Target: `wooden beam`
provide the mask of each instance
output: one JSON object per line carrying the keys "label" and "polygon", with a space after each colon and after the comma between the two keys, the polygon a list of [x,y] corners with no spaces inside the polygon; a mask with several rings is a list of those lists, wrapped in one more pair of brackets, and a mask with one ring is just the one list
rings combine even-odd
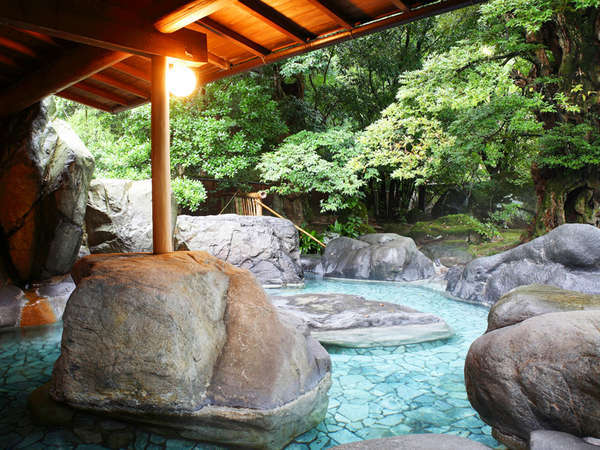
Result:
{"label": "wooden beam", "polygon": [[112,65],[129,57],[129,54],[121,52],[114,52],[98,48],[83,46],[78,46],[42,67],[22,77],[10,87],[0,92],[0,117],[20,111],[50,95],[59,92]]}
{"label": "wooden beam", "polygon": [[210,52],[208,54],[208,63],[218,67],[225,70],[229,70],[231,67],[231,63],[225,59],[218,56]]}
{"label": "wooden beam", "polygon": [[0,47],[7,48],[20,54],[30,57],[34,58],[38,55],[31,49],[23,44],[8,38],[0,36]]}
{"label": "wooden beam", "polygon": [[16,29],[21,33],[23,33],[37,40],[53,46],[58,47],[59,45],[53,38],[44,34],[29,30],[25,29]]}
{"label": "wooden beam", "polygon": [[315,38],[315,35],[294,22],[273,8],[259,0],[232,0],[233,4],[264,23],[279,31],[283,34],[289,37],[294,41],[302,43]]}
{"label": "wooden beam", "polygon": [[111,101],[124,106],[128,106],[129,100],[115,93],[90,84],[86,82],[81,82],[74,85],[73,87],[84,91],[107,100]]}
{"label": "wooden beam", "polygon": [[151,82],[151,75],[146,71],[137,67],[124,63],[118,63],[111,67],[123,73],[125,73],[133,77],[144,81]]}
{"label": "wooden beam", "polygon": [[13,59],[5,55],[1,54],[0,55],[0,65],[4,66],[9,67],[12,69],[21,69],[22,67]]}
{"label": "wooden beam", "polygon": [[171,221],[171,205],[169,120],[169,94],[167,88],[167,73],[168,65],[167,58],[160,56],[153,56],[152,61],[151,114],[151,154],[152,176],[152,208],[153,230],[153,253],[159,254],[173,251],[173,245]]}
{"label": "wooden beam", "polygon": [[257,56],[262,57],[270,53],[270,50],[221,24],[209,18],[205,18],[196,23],[191,24],[186,27],[195,31],[204,32],[207,30],[216,34],[220,37],[222,37],[228,40],[237,46]]}
{"label": "wooden beam", "polygon": [[183,60],[206,62],[206,36],[184,30],[168,35],[156,31],[151,24],[140,22],[140,16],[100,0],[20,0],[18,1],[0,1],[0,24],[26,29],[64,39],[110,50],[127,52],[146,56],[161,55]]}
{"label": "wooden beam", "polygon": [[107,112],[112,112],[112,110],[107,106],[98,102],[92,100],[83,96],[66,91],[58,93],[54,95],[79,103]]}
{"label": "wooden beam", "polygon": [[206,84],[230,76],[248,71],[260,66],[271,63],[304,53],[323,48],[341,42],[418,20],[484,2],[487,0],[446,0],[434,4],[411,10],[407,13],[396,13],[354,28],[353,30],[341,32],[322,37],[308,43],[291,47],[272,53],[261,59],[255,58],[234,66],[227,72],[200,74],[200,84]]}
{"label": "wooden beam", "polygon": [[394,5],[397,8],[404,12],[409,12],[410,10],[410,8],[404,1],[400,0],[391,0],[391,1]]}
{"label": "wooden beam", "polygon": [[345,19],[338,13],[334,12],[330,7],[326,5],[320,0],[305,0],[311,4],[337,23],[341,26],[346,29],[352,29],[352,24]]}
{"label": "wooden beam", "polygon": [[103,73],[97,73],[90,78],[94,80],[109,86],[111,86],[130,93],[135,95],[141,98],[148,99],[150,98],[150,91],[132,85],[107,75]]}
{"label": "wooden beam", "polygon": [[231,3],[230,0],[194,0],[182,6],[174,11],[159,18],[154,24],[156,29],[163,33],[171,33],[178,30],[223,8]]}

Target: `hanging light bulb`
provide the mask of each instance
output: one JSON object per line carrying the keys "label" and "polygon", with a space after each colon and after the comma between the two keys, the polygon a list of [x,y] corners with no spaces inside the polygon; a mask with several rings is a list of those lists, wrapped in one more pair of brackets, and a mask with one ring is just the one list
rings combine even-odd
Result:
{"label": "hanging light bulb", "polygon": [[167,83],[169,92],[176,96],[183,97],[187,96],[193,93],[196,88],[197,82],[196,75],[192,69],[182,64],[173,64],[169,69],[167,75]]}

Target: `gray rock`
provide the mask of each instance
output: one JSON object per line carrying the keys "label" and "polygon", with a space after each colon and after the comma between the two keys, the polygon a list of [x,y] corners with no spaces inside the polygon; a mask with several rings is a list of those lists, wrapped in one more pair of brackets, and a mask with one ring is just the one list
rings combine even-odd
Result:
{"label": "gray rock", "polygon": [[546,285],[530,285],[516,288],[505,295],[493,305],[488,316],[488,327],[487,332],[515,324],[532,317],[548,313],[581,310],[600,309],[600,295],[583,294],[575,291],[569,291]]}
{"label": "gray rock", "polygon": [[442,242],[434,242],[424,245],[421,249],[422,253],[429,258],[447,267],[452,267],[458,265],[465,265],[472,261],[475,257],[469,252],[466,242],[440,241]]}
{"label": "gray rock", "polygon": [[524,447],[532,431],[544,429],[566,432],[578,436],[600,436],[600,378],[597,371],[600,366],[600,311],[578,311],[550,313],[530,318],[514,325],[494,330],[481,336],[472,345],[465,361],[465,381],[469,400],[482,419],[495,429],[497,437],[514,448],[519,441]]}
{"label": "gray rock", "polygon": [[296,436],[313,427],[324,418],[327,408],[327,392],[331,384],[329,355],[309,334],[303,324],[280,317],[263,290],[248,271],[236,268],[204,252],[176,252],[162,255],[92,255],[79,260],[72,271],[77,286],[68,303],[64,316],[64,326],[61,354],[54,367],[50,392],[53,399],[71,406],[147,424],[171,428],[183,437],[232,445],[265,448],[280,448]]}
{"label": "gray rock", "polygon": [[63,121],[48,122],[45,107],[38,104],[4,122],[1,127],[0,170],[0,203],[4,212],[0,216],[0,229],[7,238],[7,251],[17,283],[25,283],[69,272],[77,256],[83,232],[82,228],[87,198],[87,192],[94,165],[93,157],[70,127]]}
{"label": "gray rock", "polygon": [[[85,220],[89,252],[94,253],[104,253],[151,252],[153,247],[152,232],[152,187],[151,180],[96,179],[90,184],[89,198],[85,215]],[[177,218],[177,203],[172,195],[172,226],[175,227]]]}
{"label": "gray rock", "polygon": [[600,229],[589,225],[575,224],[565,224],[530,242],[496,255],[476,259],[467,265],[462,272],[454,271],[448,273],[448,291],[459,298],[490,305],[497,301],[504,294],[518,286],[534,284],[543,284],[591,294],[600,294]]}
{"label": "gray rock", "polygon": [[321,255],[315,254],[311,254],[307,255],[301,255],[300,260],[301,265],[304,273],[309,272],[318,275],[323,275],[323,270],[322,259]]}
{"label": "gray rock", "polygon": [[268,216],[241,216],[233,214],[214,216],[179,216],[175,236],[177,250],[200,250],[205,251],[235,266],[246,269],[253,273],[262,285],[284,285],[302,283],[303,273],[300,260],[298,233],[290,221]]}
{"label": "gray rock", "polygon": [[454,333],[446,322],[434,315],[420,312],[404,306],[383,302],[366,300],[362,297],[344,294],[301,294],[288,296],[271,296],[272,302],[279,310],[292,315],[306,322],[311,332],[312,337],[323,343],[348,347],[394,346],[450,338]]}
{"label": "gray rock", "polygon": [[530,433],[529,444],[529,450],[598,450],[599,447],[587,443],[581,438],[566,433],[547,430],[537,430]]}
{"label": "gray rock", "polygon": [[70,296],[76,287],[70,275],[65,275],[67,276],[58,277],[33,284],[32,289],[37,297],[45,298],[51,306],[57,321],[61,320],[68,300]]}
{"label": "gray rock", "polygon": [[5,328],[13,328],[19,326],[21,308],[25,301],[24,296],[24,292],[18,287],[11,285],[0,287],[0,329]]}
{"label": "gray rock", "polygon": [[345,237],[340,237],[329,242],[323,256],[324,275],[331,277],[393,281],[412,281],[429,278],[435,274],[433,263],[417,249],[413,239],[385,232],[385,234],[370,234],[361,237],[357,240]]}
{"label": "gray rock", "polygon": [[332,450],[336,449],[341,450],[484,450],[490,448],[482,444],[459,436],[447,434],[408,434],[410,435],[397,436],[386,438],[369,440],[350,443],[332,447]]}

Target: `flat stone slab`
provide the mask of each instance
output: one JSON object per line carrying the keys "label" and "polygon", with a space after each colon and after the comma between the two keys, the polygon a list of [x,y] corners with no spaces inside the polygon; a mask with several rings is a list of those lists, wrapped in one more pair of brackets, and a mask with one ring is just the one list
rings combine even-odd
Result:
{"label": "flat stone slab", "polygon": [[334,447],[330,450],[418,450],[483,450],[491,448],[478,442],[454,435],[434,434],[410,434],[408,435],[398,436],[387,438],[377,439],[355,442]]}
{"label": "flat stone slab", "polygon": [[[590,444],[583,439],[564,432],[545,430],[537,430],[530,433],[529,448],[531,450],[598,450],[600,447]],[[592,438],[591,440],[595,442],[599,440]]]}
{"label": "flat stone slab", "polygon": [[287,296],[270,296],[271,300],[278,310],[293,315],[305,321],[311,332],[311,336],[324,344],[354,347],[395,346],[450,338],[454,333],[450,326],[441,318],[432,314],[420,312],[408,307],[385,302],[371,301],[359,296],[343,294],[328,294],[313,293]]}

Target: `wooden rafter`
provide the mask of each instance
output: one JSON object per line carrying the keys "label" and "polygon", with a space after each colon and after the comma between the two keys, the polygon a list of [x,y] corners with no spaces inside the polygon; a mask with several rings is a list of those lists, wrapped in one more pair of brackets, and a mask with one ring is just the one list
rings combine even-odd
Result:
{"label": "wooden rafter", "polygon": [[66,91],[55,94],[56,95],[66,99],[92,107],[98,109],[108,112],[113,112],[110,108],[103,104],[92,100],[83,96]]}
{"label": "wooden rafter", "polygon": [[270,50],[242,35],[230,29],[210,18],[205,18],[196,23],[191,24],[186,27],[194,31],[207,32],[216,32],[220,36],[225,38],[237,46],[259,57],[265,56],[270,53]]}
{"label": "wooden rafter", "polygon": [[127,106],[129,102],[128,99],[108,90],[92,85],[86,82],[81,82],[74,85],[73,87],[84,91],[92,94],[96,96],[119,104],[125,106]]}
{"label": "wooden rafter", "polygon": [[410,10],[410,8],[404,1],[400,0],[391,0],[391,1],[394,5],[397,8],[404,12],[409,12]]}
{"label": "wooden rafter", "polygon": [[346,29],[352,29],[352,24],[341,16],[340,13],[336,12],[328,6],[324,4],[322,0],[305,0],[314,6],[341,26]]}
{"label": "wooden rafter", "polygon": [[114,7],[105,2],[94,0],[83,2],[76,0],[20,0],[18,1],[0,1],[0,24],[26,29],[72,41],[116,51],[123,51],[146,56],[161,55],[184,60],[203,62],[207,58],[206,36],[185,29],[168,35],[158,32],[149,24],[141,23],[139,17],[121,8]]}
{"label": "wooden rafter", "polygon": [[114,65],[112,68],[129,75],[133,77],[147,82],[151,82],[151,76],[149,72],[134,66],[122,62]]}
{"label": "wooden rafter", "polygon": [[14,84],[0,92],[0,116],[4,116],[24,109],[47,96],[61,91],[131,56],[127,53],[110,51],[99,48],[84,46],[78,46],[36,70],[22,77]]}
{"label": "wooden rafter", "polygon": [[18,29],[19,32],[22,33],[26,34],[31,37],[37,40],[56,47],[58,46],[57,42],[51,37],[41,33],[39,33],[35,31],[24,29]]}
{"label": "wooden rafter", "polygon": [[20,54],[25,55],[29,57],[35,58],[37,55],[32,49],[21,43],[5,37],[0,36],[0,47],[8,48],[9,49]]}
{"label": "wooden rafter", "polygon": [[294,41],[302,43],[315,38],[316,36],[279,12],[273,8],[259,0],[232,0],[233,4],[264,23],[279,31],[283,34],[289,37]]}
{"label": "wooden rafter", "polygon": [[2,66],[9,67],[13,69],[19,69],[20,67],[19,65],[14,59],[2,54],[0,54],[0,65]]}
{"label": "wooden rafter", "polygon": [[345,31],[319,38],[307,43],[290,47],[284,50],[272,53],[261,59],[257,58],[250,60],[232,67],[228,73],[212,73],[201,76],[201,83],[206,84],[229,76],[248,71],[256,67],[274,62],[300,54],[326,47],[334,44],[400,25],[412,22],[423,18],[437,15],[471,5],[482,3],[487,0],[446,0],[434,4],[415,9],[403,14],[396,14],[390,17],[385,17],[349,31]]}
{"label": "wooden rafter", "polygon": [[231,63],[225,59],[221,57],[210,52],[208,54],[208,63],[225,70],[229,70],[231,67]]}
{"label": "wooden rafter", "polygon": [[129,84],[105,74],[106,73],[97,73],[90,78],[94,80],[104,84],[130,93],[142,98],[146,99],[150,98],[150,91]]}
{"label": "wooden rafter", "polygon": [[161,32],[166,33],[171,33],[185,27],[190,24],[204,18],[230,4],[230,0],[194,0],[182,6],[174,11],[159,18],[154,24],[155,28]]}

